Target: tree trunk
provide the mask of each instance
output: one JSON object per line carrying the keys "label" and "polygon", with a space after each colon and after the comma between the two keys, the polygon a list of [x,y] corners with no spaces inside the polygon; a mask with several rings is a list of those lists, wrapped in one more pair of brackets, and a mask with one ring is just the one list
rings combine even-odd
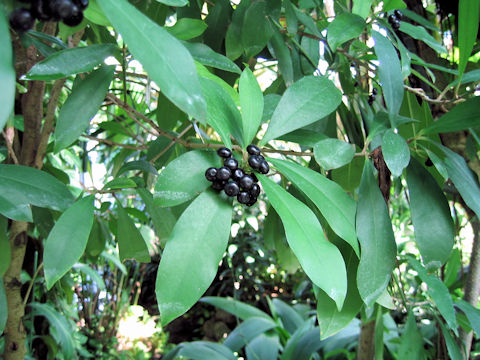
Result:
{"label": "tree trunk", "polygon": [[370,322],[362,324],[361,329],[358,346],[357,355],[357,360],[373,360],[375,355],[375,348],[374,344],[375,332],[375,320],[370,321]]}

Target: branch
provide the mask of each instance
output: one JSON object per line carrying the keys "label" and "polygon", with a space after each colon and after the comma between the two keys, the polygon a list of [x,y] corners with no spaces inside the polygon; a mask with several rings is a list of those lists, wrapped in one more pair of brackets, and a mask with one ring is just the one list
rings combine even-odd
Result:
{"label": "branch", "polygon": [[440,94],[440,95],[437,99],[433,99],[429,97],[425,94],[424,90],[420,88],[413,88],[406,85],[403,86],[406,90],[411,92],[420,97],[425,101],[433,104],[437,104],[442,105],[451,103],[455,104],[460,103],[466,101],[465,99],[445,100],[441,100],[442,96],[443,97],[444,93]]}
{"label": "branch", "polygon": [[87,135],[83,135],[81,136],[90,140],[105,144],[111,146],[115,146],[124,148],[128,149],[139,150],[147,150],[148,148],[147,146],[143,145],[132,145],[119,143],[106,139],[98,138],[93,136]]}
{"label": "branch", "polygon": [[2,134],[5,140],[6,144],[7,150],[12,159],[14,163],[14,164],[18,165],[19,163],[18,159],[15,152],[13,148],[13,133],[12,136],[7,135],[8,132],[9,134],[14,129],[10,127],[7,127],[7,134],[5,131],[2,131]]}

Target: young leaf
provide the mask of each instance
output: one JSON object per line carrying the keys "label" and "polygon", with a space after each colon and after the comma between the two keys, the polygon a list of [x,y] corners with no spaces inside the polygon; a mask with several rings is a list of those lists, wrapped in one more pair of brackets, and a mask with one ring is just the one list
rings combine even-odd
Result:
{"label": "young leaf", "polygon": [[241,109],[242,113],[243,135],[243,140],[245,145],[250,144],[255,137],[262,120],[264,105],[264,101],[262,92],[255,77],[249,68],[246,67],[241,76],[239,82],[239,89]]}
{"label": "young leaf", "polygon": [[459,72],[459,78],[461,78],[466,66],[476,40],[479,27],[480,5],[480,1],[464,0],[459,0],[458,5],[458,45],[460,56],[458,68]]}
{"label": "young leaf", "polygon": [[417,160],[412,158],[407,169],[407,182],[409,193],[412,220],[414,227],[416,241],[426,267],[429,268],[430,266],[439,267],[447,261],[454,243],[454,232],[453,223],[448,202],[440,187],[432,176]]}
{"label": "young leaf", "polygon": [[326,116],[335,110],[341,101],[341,93],[327,77],[310,76],[306,76],[293,84],[286,90],[279,103],[273,115],[266,133],[260,144],[262,145],[273,139],[314,122]]}
{"label": "young leaf", "polygon": [[4,127],[13,110],[16,87],[15,82],[16,84],[15,72],[12,61],[13,58],[9,27],[3,12],[4,7],[0,7],[0,42],[2,50],[2,55],[0,58],[0,84],[2,84],[2,94],[0,97],[0,129],[1,131]]}
{"label": "young leaf", "polygon": [[384,156],[385,161],[388,167],[394,176],[401,176],[404,168],[409,164],[410,158],[410,152],[407,144],[403,137],[390,129],[385,132],[382,141],[382,152]]}
{"label": "young leaf", "polygon": [[355,38],[359,36],[362,32],[365,26],[365,20],[360,16],[350,13],[346,12],[339,15],[330,23],[327,29],[327,40],[329,45],[334,52],[338,46],[341,45],[347,41]]}
{"label": "young leaf", "polygon": [[55,143],[54,151],[57,152],[73,143],[83,132],[89,125],[91,119],[97,112],[104,99],[113,76],[115,66],[103,66],[91,73],[77,83],[70,95],[60,109],[54,133]]}
{"label": "young leaf", "polygon": [[0,164],[0,194],[9,194],[8,198],[11,199],[17,198],[22,199],[33,205],[40,207],[46,207],[54,210],[63,211],[72,205],[73,201],[73,197],[70,192],[64,184],[48,173],[27,166]]}
{"label": "young leaf", "polygon": [[351,162],[354,157],[355,153],[354,147],[350,144],[340,140],[332,138],[329,138],[321,140],[315,144],[313,149],[314,151],[315,159],[320,166],[326,170],[329,170],[339,168]]}
{"label": "young leaf", "polygon": [[206,121],[206,107],[194,62],[188,50],[174,36],[151,20],[135,7],[124,0],[97,0],[104,12],[115,28],[119,32],[135,58],[140,61],[150,76],[159,86],[167,97],[182,110],[202,123]]}
{"label": "young leaf", "polygon": [[395,264],[396,249],[396,245],[391,222],[385,202],[373,173],[374,169],[370,161],[366,161],[363,172],[359,190],[359,197],[357,206],[356,221],[356,232],[360,243],[361,253],[360,263],[358,268],[357,279],[358,290],[363,300],[367,306],[371,306],[383,292],[388,284],[390,276]]}
{"label": "young leaf", "polygon": [[331,243],[326,240],[321,225],[312,211],[304,204],[265,176],[259,174],[258,177],[270,202],[282,220],[289,245],[298,259],[302,267],[313,283],[326,292],[328,296],[334,300],[338,309],[342,308],[347,289],[347,284],[345,264],[339,250]]}
{"label": "young leaf", "polygon": [[[209,287],[215,276],[219,264],[225,251],[229,238],[232,213],[232,206],[213,191],[209,190],[198,196],[182,214],[176,224],[168,241],[165,246],[158,269],[156,284],[156,295],[160,313],[162,325],[167,324],[190,309]],[[192,223],[196,228],[192,232]]]}
{"label": "young leaf", "polygon": [[319,173],[290,161],[269,158],[268,160],[284,175],[301,191],[312,200],[332,228],[334,232],[345,240],[354,249],[356,254],[359,255],[359,248],[355,230],[355,201],[346,194],[341,187],[334,182],[329,180]]}
{"label": "young leaf", "polygon": [[422,335],[418,329],[416,323],[414,314],[410,311],[409,311],[407,319],[401,339],[400,346],[398,352],[398,359],[420,360],[424,360],[423,353],[423,339]]}
{"label": "young leaf", "polygon": [[8,307],[5,289],[4,285],[3,278],[4,277],[0,276],[0,336],[2,335],[6,325],[8,314]]}
{"label": "young leaf", "polygon": [[114,54],[116,48],[111,44],[96,44],[91,46],[73,48],[62,50],[57,52],[45,59],[35,64],[25,76],[29,80],[53,80],[63,78],[72,75],[86,72],[103,63],[104,59]]}
{"label": "young leaf", "polygon": [[389,113],[396,115],[399,111],[401,106],[404,94],[403,83],[403,79],[400,62],[395,49],[390,40],[385,37],[376,31],[372,31],[372,35],[375,41],[374,49],[379,61],[378,72],[379,77],[382,87],[385,100]]}
{"label": "young leaf", "polygon": [[246,320],[253,317],[257,318],[259,317],[267,319],[273,320],[268,314],[253,306],[239,301],[231,298],[217,297],[210,296],[201,298],[200,301],[214,306],[228,312],[238,318],[242,320]]}
{"label": "young leaf", "polygon": [[44,252],[44,270],[47,289],[50,290],[56,281],[65,275],[80,258],[84,253],[93,223],[94,212],[93,199],[93,195],[82,199],[76,202],[62,214],[52,229],[46,241]]}
{"label": "young leaf", "polygon": [[183,203],[191,199],[207,188],[211,183],[206,180],[205,175],[206,168],[219,166],[219,159],[215,152],[209,151],[194,150],[186,153],[173,160],[162,171],[159,176],[156,184],[154,193],[155,203],[162,207],[173,206]]}
{"label": "young leaf", "polygon": [[125,209],[117,202],[118,219],[117,224],[117,239],[118,243],[120,260],[123,261],[126,259],[134,259],[140,262],[150,262],[150,257],[147,246],[143,237],[135,225],[132,219],[128,215]]}

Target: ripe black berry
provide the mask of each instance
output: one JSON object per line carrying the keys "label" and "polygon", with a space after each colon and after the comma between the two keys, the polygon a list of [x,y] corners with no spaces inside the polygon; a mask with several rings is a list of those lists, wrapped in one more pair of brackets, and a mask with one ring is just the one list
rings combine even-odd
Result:
{"label": "ripe black berry", "polygon": [[259,155],[260,153],[260,149],[255,145],[252,144],[248,145],[246,149],[248,153],[248,154],[253,155]]}
{"label": "ripe black berry", "polygon": [[238,184],[235,182],[230,181],[224,186],[224,190],[227,195],[231,197],[235,196],[240,193],[240,188]]}
{"label": "ripe black berry", "polygon": [[225,180],[225,181],[229,179],[231,175],[231,171],[229,168],[225,167],[222,167],[217,170],[216,178],[219,180]]}
{"label": "ripe black berry", "polygon": [[388,22],[391,24],[395,22],[396,20],[397,22],[397,19],[395,15],[393,14],[392,14],[388,16]]}
{"label": "ripe black berry", "polygon": [[239,192],[237,196],[237,201],[242,204],[248,204],[250,202],[251,198],[249,194],[245,191],[241,191],[243,192]]}
{"label": "ripe black berry", "polygon": [[10,14],[9,21],[11,28],[17,32],[24,32],[30,30],[33,26],[35,22],[35,18],[30,10],[23,8],[17,8]]}
{"label": "ripe black berry", "polygon": [[232,153],[233,152],[229,149],[225,147],[224,147],[217,149],[217,153],[220,157],[224,158],[228,158],[231,157]]}
{"label": "ripe black berry", "polygon": [[89,0],[74,0],[75,4],[77,5],[79,9],[83,11],[84,10],[88,7],[89,3]]}
{"label": "ripe black berry", "polygon": [[223,187],[226,185],[226,181],[218,180],[217,180],[213,182],[212,187],[215,190],[220,191],[225,188]]}
{"label": "ripe black berry", "polygon": [[208,168],[205,173],[205,176],[208,181],[212,181],[212,182],[216,180],[217,170],[216,168],[212,167],[210,168]]}
{"label": "ripe black berry", "polygon": [[248,174],[253,178],[254,182],[254,183],[258,183],[258,179],[254,173],[250,173],[252,174]]}
{"label": "ripe black berry", "polygon": [[372,95],[377,95],[378,93],[378,89],[377,88],[373,88],[372,91]]}
{"label": "ripe black berry", "polygon": [[31,5],[31,10],[35,18],[42,21],[47,21],[54,20],[53,15],[50,10],[49,7],[44,4],[43,0],[32,0]]}
{"label": "ripe black berry", "polygon": [[375,100],[376,98],[376,96],[372,94],[372,95],[369,96],[368,100],[368,104],[371,106]]}
{"label": "ripe black berry", "polygon": [[252,197],[257,198],[260,193],[260,186],[257,184],[253,184],[249,191],[249,193],[251,196]]}
{"label": "ripe black berry", "polygon": [[431,159],[430,158],[426,158],[428,159],[425,161],[425,166],[430,167],[434,165]]}
{"label": "ripe black berry", "polygon": [[248,190],[253,186],[254,182],[254,180],[252,176],[248,175],[244,175],[240,180],[239,183],[240,187],[244,190]]}
{"label": "ripe black berry", "polygon": [[403,16],[403,15],[397,8],[395,11],[394,9],[394,14],[395,16],[398,20],[402,20]]}
{"label": "ripe black berry", "polygon": [[84,17],[82,12],[80,11],[79,10],[77,14],[70,17],[66,18],[63,19],[63,23],[68,26],[73,27],[80,25],[80,24],[83,20]]}
{"label": "ripe black berry", "polygon": [[231,176],[232,179],[236,181],[239,181],[245,174],[243,170],[239,168],[238,168],[234,170]]}
{"label": "ripe black berry", "polygon": [[258,169],[258,171],[262,174],[266,174],[268,173],[270,169],[268,163],[264,160],[263,160],[260,165]]}
{"label": "ripe black berry", "polygon": [[264,158],[260,156],[262,155],[253,155],[249,157],[248,162],[251,167],[256,170],[258,170],[259,167],[262,162],[262,158]]}
{"label": "ripe black berry", "polygon": [[78,7],[70,0],[51,0],[48,6],[54,18],[63,19],[71,18],[73,16],[77,16],[80,11]]}
{"label": "ripe black berry", "polygon": [[250,201],[247,203],[245,204],[250,207],[250,206],[254,205],[257,201],[257,197],[252,197],[250,194]]}
{"label": "ripe black berry", "polygon": [[237,169],[238,167],[238,162],[235,158],[231,157],[224,160],[224,166],[229,168],[229,169],[233,171]]}
{"label": "ripe black berry", "polygon": [[391,25],[394,30],[398,30],[400,27],[400,22],[401,21],[397,20],[396,21],[391,24]]}

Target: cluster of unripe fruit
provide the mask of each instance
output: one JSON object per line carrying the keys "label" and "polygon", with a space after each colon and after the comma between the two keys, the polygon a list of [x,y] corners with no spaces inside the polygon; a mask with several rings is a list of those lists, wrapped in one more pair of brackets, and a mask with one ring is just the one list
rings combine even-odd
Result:
{"label": "cluster of unripe fruit", "polygon": [[389,16],[388,17],[388,21],[394,30],[398,30],[400,28],[400,24],[403,16],[401,12],[398,10],[394,10],[394,13]]}
{"label": "cluster of unripe fruit", "polygon": [[[258,184],[258,180],[254,173],[247,174],[244,169],[241,169],[237,160],[232,155],[232,151],[225,147],[217,149],[217,153],[223,160],[223,166],[219,168],[210,167],[206,170],[205,175],[206,179],[212,183],[212,188],[218,191],[224,191],[227,196],[232,197],[236,197],[239,203],[251,206],[256,203],[261,188]],[[252,169],[263,174],[269,173],[269,165],[260,153],[260,149],[256,146],[252,144],[246,147],[249,155],[248,163]]]}
{"label": "cluster of unripe fruit", "polygon": [[65,24],[72,27],[79,25],[83,19],[83,12],[88,6],[90,0],[23,0],[23,2],[27,2],[30,4],[30,8],[17,8],[10,14],[9,21],[11,28],[18,32],[24,32],[33,28],[36,19],[43,21],[61,21]]}

